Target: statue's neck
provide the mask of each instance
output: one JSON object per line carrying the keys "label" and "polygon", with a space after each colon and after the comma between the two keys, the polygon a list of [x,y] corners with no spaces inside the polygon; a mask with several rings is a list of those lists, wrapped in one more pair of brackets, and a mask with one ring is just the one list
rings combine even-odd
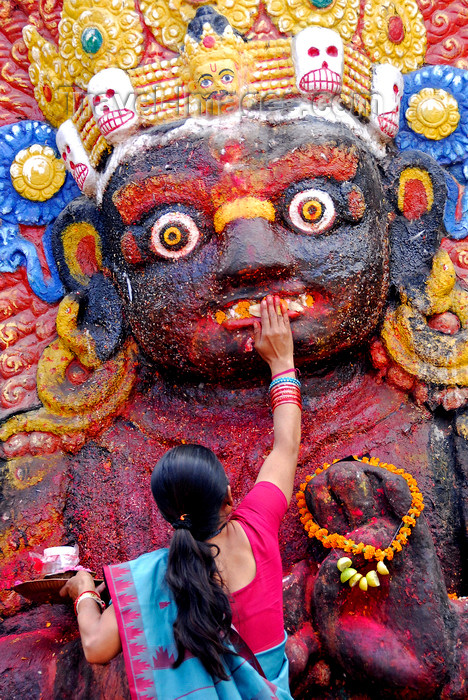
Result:
{"label": "statue's neck", "polygon": [[[181,407],[186,404],[208,408],[227,407],[234,409],[241,407],[245,410],[258,405],[259,401],[263,401],[271,378],[267,369],[261,373],[242,375],[220,381],[198,378],[189,380],[171,373],[158,373],[150,375],[149,368],[145,384],[151,386],[149,393],[154,401],[162,407],[168,405]],[[354,352],[336,358],[334,362],[304,365],[300,369],[303,399],[311,410],[318,409],[324,403],[330,406],[335,395],[342,400],[343,396],[354,391],[360,384],[367,368],[364,353]]]}

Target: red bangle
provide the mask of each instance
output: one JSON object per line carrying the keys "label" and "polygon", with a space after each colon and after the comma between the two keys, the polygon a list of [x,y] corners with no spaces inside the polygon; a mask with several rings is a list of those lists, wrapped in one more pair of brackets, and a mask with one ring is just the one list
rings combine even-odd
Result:
{"label": "red bangle", "polygon": [[302,404],[300,401],[288,399],[284,399],[286,400],[279,400],[279,401],[272,404],[272,411],[276,411],[275,410],[279,405],[284,404],[290,404],[297,405],[302,411]]}
{"label": "red bangle", "polygon": [[291,394],[286,394],[275,397],[272,401],[272,405],[273,405],[279,401],[286,400],[292,400],[296,401],[301,402],[301,397],[297,395]]}
{"label": "red bangle", "polygon": [[299,397],[291,395],[289,396],[281,396],[272,401],[272,406],[275,406],[278,402],[287,401],[291,401],[299,403],[301,403],[301,401],[300,397]]}
{"label": "red bangle", "polygon": [[301,395],[300,391],[296,389],[297,390],[289,389],[281,389],[277,390],[272,390],[270,396],[272,402],[275,398],[279,396],[283,396],[287,395],[300,397]]}
{"label": "red bangle", "polygon": [[293,371],[295,372],[295,376],[296,374],[297,376],[298,370],[293,367],[293,368],[283,371],[272,376],[272,380],[283,375]]}
{"label": "red bangle", "polygon": [[93,600],[100,605],[102,611],[105,607],[105,602],[101,598],[99,594],[96,590],[89,590],[85,591],[82,591],[77,597],[74,602],[74,607],[75,615],[77,615],[77,607],[79,602],[85,595]]}
{"label": "red bangle", "polygon": [[271,403],[274,404],[278,401],[286,399],[291,399],[296,401],[301,402],[301,398],[300,394],[288,393],[283,393],[272,397]]}
{"label": "red bangle", "polygon": [[270,395],[274,395],[275,393],[288,392],[294,392],[300,394],[300,388],[291,384],[286,384],[288,385],[280,385],[273,387],[270,391]]}

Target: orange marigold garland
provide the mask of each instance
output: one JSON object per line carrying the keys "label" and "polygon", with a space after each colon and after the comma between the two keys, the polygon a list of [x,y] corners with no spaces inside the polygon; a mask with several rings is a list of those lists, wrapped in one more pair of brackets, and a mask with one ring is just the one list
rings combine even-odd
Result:
{"label": "orange marigold garland", "polygon": [[308,483],[316,476],[327,470],[331,465],[341,460],[335,459],[331,464],[325,463],[322,468],[315,469],[314,474],[307,476],[304,483],[300,484],[300,491],[296,494],[301,520],[310,538],[315,537],[327,548],[341,549],[348,554],[362,554],[366,560],[374,559],[378,562],[376,570],[369,571],[364,577],[351,567],[352,561],[349,557],[343,557],[338,560],[337,566],[341,573],[341,582],[347,582],[353,588],[357,583],[362,590],[367,590],[368,586],[374,587],[380,585],[377,573],[384,575],[390,574],[383,560],[391,561],[395,553],[401,551],[406,544],[418,517],[424,508],[423,497],[418,488],[416,480],[407,472],[390,464],[382,462],[376,457],[365,458],[352,457],[357,461],[382,468],[392,473],[400,475],[405,479],[412,495],[412,501],[410,506],[388,547],[383,549],[361,542],[357,543],[353,540],[337,533],[329,533],[326,528],[321,528],[314,520],[306,505],[305,492]]}

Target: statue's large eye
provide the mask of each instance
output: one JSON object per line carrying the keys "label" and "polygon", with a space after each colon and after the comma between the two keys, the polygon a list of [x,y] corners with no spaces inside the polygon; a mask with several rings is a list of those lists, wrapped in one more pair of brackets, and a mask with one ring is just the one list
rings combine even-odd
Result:
{"label": "statue's large eye", "polygon": [[207,77],[200,79],[200,86],[205,89],[208,88],[213,85],[213,79],[208,77]]}
{"label": "statue's large eye", "polygon": [[290,202],[288,209],[288,214],[291,222],[299,231],[310,234],[319,234],[329,229],[333,225],[336,216],[335,207],[332,199],[328,193],[318,189],[307,189],[296,194]]}
{"label": "statue's large eye", "polygon": [[196,223],[190,216],[182,212],[175,211],[166,213],[159,217],[153,225],[151,231],[151,247],[154,252],[163,257],[167,258],[176,259],[188,255],[195,247],[200,238],[200,232]]}

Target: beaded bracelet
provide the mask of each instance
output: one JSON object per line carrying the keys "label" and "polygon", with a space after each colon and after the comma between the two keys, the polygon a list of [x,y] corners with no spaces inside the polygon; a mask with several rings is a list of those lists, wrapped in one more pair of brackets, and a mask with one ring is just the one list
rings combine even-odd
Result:
{"label": "beaded bracelet", "polygon": [[102,611],[106,607],[104,602],[101,598],[99,594],[95,591],[88,590],[81,593],[76,599],[74,603],[74,607],[75,615],[79,614],[78,613],[78,605],[83,599],[88,598],[92,599],[97,603],[98,603]]}
{"label": "beaded bracelet", "polygon": [[271,381],[269,388],[270,391],[275,387],[279,385],[286,384],[290,384],[295,386],[299,388],[301,387],[301,382],[297,379],[293,377],[282,377],[274,379]]}

